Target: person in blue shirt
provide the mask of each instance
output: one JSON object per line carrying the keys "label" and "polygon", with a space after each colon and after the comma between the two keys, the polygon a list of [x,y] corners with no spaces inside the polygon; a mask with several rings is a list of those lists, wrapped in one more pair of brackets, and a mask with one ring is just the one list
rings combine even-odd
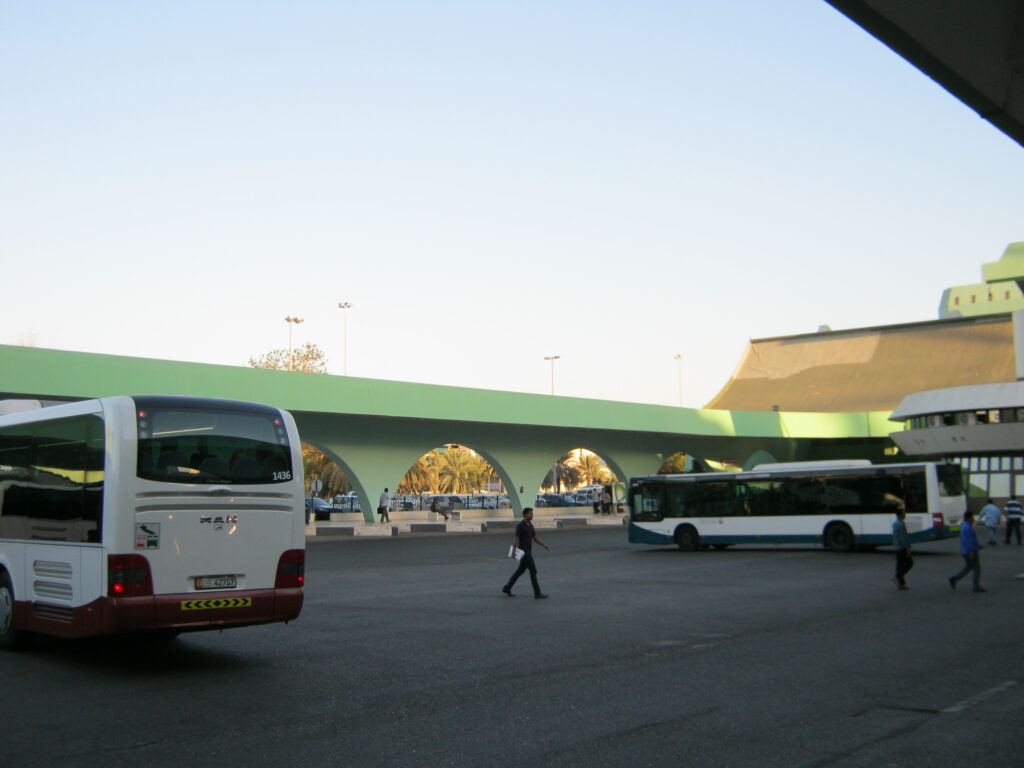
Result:
{"label": "person in blue shirt", "polygon": [[893,546],[896,557],[896,570],[894,580],[899,590],[905,590],[909,589],[905,582],[905,575],[913,566],[913,560],[910,553],[911,545],[905,522],[906,511],[901,508],[896,513],[896,519],[893,524],[892,532]]}
{"label": "person in blue shirt", "polygon": [[517,580],[525,571],[529,570],[535,598],[544,599],[549,596],[542,593],[539,584],[537,576],[537,569],[532,556],[532,544],[534,540],[547,550],[551,549],[536,536],[535,529],[532,523],[534,512],[532,508],[526,507],[523,512],[523,519],[517,526],[515,532],[515,547],[524,551],[518,567],[501,591],[508,597],[514,597],[511,590]]}
{"label": "person in blue shirt", "polygon": [[961,553],[965,562],[964,567],[956,574],[948,579],[952,589],[956,589],[956,583],[968,573],[973,571],[973,592],[982,592],[987,591],[980,586],[980,546],[973,525],[974,516],[972,512],[966,511],[961,525],[960,538]]}
{"label": "person in blue shirt", "polygon": [[1018,546],[1021,546],[1021,522],[1024,515],[1024,509],[1015,496],[1011,496],[1004,509],[1007,521],[1005,544],[1011,544],[1011,534],[1015,532]]}

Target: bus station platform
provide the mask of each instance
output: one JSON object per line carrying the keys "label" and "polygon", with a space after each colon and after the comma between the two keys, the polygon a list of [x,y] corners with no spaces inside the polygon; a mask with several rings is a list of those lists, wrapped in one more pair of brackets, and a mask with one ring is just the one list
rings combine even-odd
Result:
{"label": "bus station platform", "polygon": [[[317,521],[306,526],[306,540],[327,537],[362,537],[371,538],[390,537],[412,534],[462,534],[504,531],[512,532],[521,519],[508,516],[487,518],[455,519],[444,521],[402,519],[386,523],[371,523],[363,521]],[[628,515],[620,513],[604,514],[595,514],[591,511],[575,511],[571,508],[536,508],[533,523],[537,530],[592,526],[627,526]]]}

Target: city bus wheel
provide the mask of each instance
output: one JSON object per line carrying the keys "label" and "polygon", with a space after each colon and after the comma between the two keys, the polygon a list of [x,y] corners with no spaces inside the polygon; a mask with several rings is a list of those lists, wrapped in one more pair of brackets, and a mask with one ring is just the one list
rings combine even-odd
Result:
{"label": "city bus wheel", "polygon": [[836,552],[851,552],[854,548],[854,536],[852,531],[848,525],[840,522],[830,524],[826,529],[824,536],[824,545],[828,550]]}
{"label": "city bus wheel", "polygon": [[689,551],[696,551],[700,546],[700,540],[699,535],[694,527],[689,525],[685,525],[678,528],[675,533],[675,541],[680,550]]}
{"label": "city bus wheel", "polygon": [[25,633],[18,630],[15,624],[15,605],[13,588],[6,572],[0,571],[0,648],[11,649],[24,647]]}

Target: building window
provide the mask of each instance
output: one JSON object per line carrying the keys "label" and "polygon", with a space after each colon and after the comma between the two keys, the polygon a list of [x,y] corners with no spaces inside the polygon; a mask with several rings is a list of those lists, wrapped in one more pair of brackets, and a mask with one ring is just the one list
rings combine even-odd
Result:
{"label": "building window", "polygon": [[989,493],[992,497],[1001,498],[1007,498],[1010,494],[1010,475],[1007,473],[994,473],[990,475]]}

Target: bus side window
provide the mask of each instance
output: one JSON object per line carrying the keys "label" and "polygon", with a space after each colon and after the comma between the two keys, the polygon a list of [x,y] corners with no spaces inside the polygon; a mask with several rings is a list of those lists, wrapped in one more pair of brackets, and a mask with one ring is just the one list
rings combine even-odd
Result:
{"label": "bus side window", "polygon": [[904,478],[906,512],[909,514],[916,513],[924,513],[928,511],[928,507],[925,474],[924,469],[908,473]]}
{"label": "bus side window", "polygon": [[695,494],[697,489],[695,484],[686,484],[666,486],[667,504],[666,502],[667,516],[674,518],[692,517],[700,513],[696,511],[696,501]]}
{"label": "bus side window", "polygon": [[780,483],[776,486],[786,492],[779,513],[785,515],[815,515],[824,514],[826,510],[825,501],[825,486],[823,477],[801,477],[785,483]]}
{"label": "bus side window", "polygon": [[776,495],[772,488],[772,483],[768,481],[752,481],[744,483],[739,489],[741,493],[738,502],[737,514],[744,516],[768,516],[777,514]]}

